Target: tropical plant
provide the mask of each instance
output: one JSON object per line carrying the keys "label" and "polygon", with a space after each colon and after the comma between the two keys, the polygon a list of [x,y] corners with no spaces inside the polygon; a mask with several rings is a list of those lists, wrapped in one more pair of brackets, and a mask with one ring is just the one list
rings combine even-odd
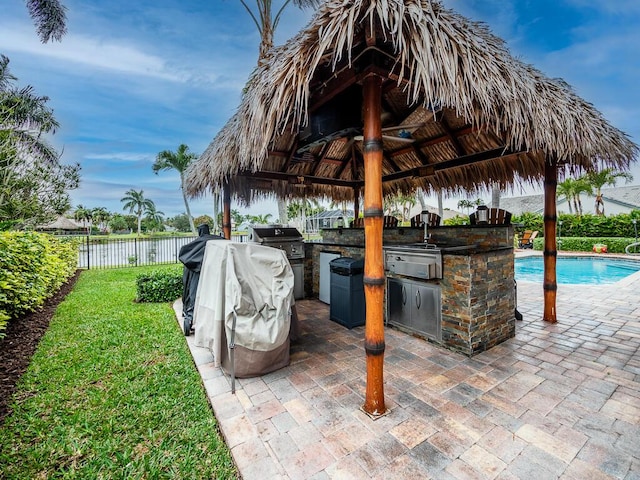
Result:
{"label": "tropical plant", "polygon": [[74,212],[74,220],[82,223],[83,227],[87,229],[87,233],[89,236],[90,232],[92,223],[92,211],[80,204],[76,208]]}
{"label": "tropical plant", "polygon": [[[284,0],[277,12],[273,16],[272,9],[272,0],[255,0],[257,13],[251,9],[248,4],[248,0],[239,0],[248,13],[256,26],[261,38],[259,48],[258,61],[258,65],[262,64],[267,58],[269,50],[273,47],[275,30],[285,9],[291,2],[291,0]],[[282,198],[278,198],[277,201],[279,221],[284,224],[288,219],[287,215],[288,211],[286,201]],[[294,4],[299,7],[314,7],[320,4],[322,0],[293,0]]]}
{"label": "tropical plant", "polygon": [[117,232],[126,230],[129,228],[126,220],[124,216],[120,214],[113,214],[108,221],[108,225],[112,233],[113,232]]}
{"label": "tropical plant", "polygon": [[190,210],[185,189],[185,173],[191,162],[198,158],[198,155],[189,151],[189,147],[184,144],[180,144],[175,152],[167,150],[161,151],[157,156],[152,168],[155,174],[162,170],[175,170],[179,173],[180,179],[180,186],[187,215],[192,233],[196,233],[194,222]]}
{"label": "tropical plant", "polygon": [[236,227],[236,228],[242,224],[245,219],[245,216],[241,214],[238,210],[234,209],[231,209],[231,218]]}
{"label": "tropical plant", "polygon": [[66,32],[66,8],[57,0],[26,0],[27,7],[30,15],[36,27],[36,30],[42,43],[47,43],[50,39],[60,41]]}
{"label": "tropical plant", "polygon": [[262,214],[260,215],[247,215],[247,220],[249,220],[251,224],[260,225],[268,224],[269,220],[272,216],[272,214]]}
{"label": "tropical plant", "polygon": [[141,232],[141,225],[143,214],[150,210],[155,211],[155,203],[151,200],[144,197],[143,190],[138,191],[131,189],[126,192],[124,197],[121,200],[124,204],[122,209],[137,216],[137,235],[140,236]]}
{"label": "tropical plant", "polygon": [[606,185],[613,186],[616,184],[618,179],[624,178],[627,183],[633,180],[633,178],[631,174],[627,172],[622,172],[616,171],[610,168],[606,168],[596,172],[589,172],[585,177],[586,181],[595,189],[596,196],[595,205],[595,214],[603,216],[605,215],[604,202],[603,197],[601,192],[601,188]]}
{"label": "tropical plant", "polygon": [[148,229],[154,231],[163,230],[164,212],[157,210],[155,204],[152,204],[147,207],[145,211],[145,218],[147,225]]}
{"label": "tropical plant", "polygon": [[583,214],[582,205],[580,195],[583,193],[592,194],[592,187],[583,176],[577,179],[569,178],[557,184],[557,195],[565,197],[566,200],[569,207],[569,212],[574,213],[579,216]]}
{"label": "tropical plant", "polygon": [[105,232],[107,229],[108,222],[111,216],[111,215],[105,207],[96,207],[91,210],[91,216],[93,221],[97,222],[100,231]]}
{"label": "tropical plant", "polygon": [[54,133],[59,126],[53,115],[53,110],[47,106],[48,97],[36,95],[31,86],[20,88],[14,86],[15,77],[9,72],[9,59],[0,54],[0,220],[18,220],[24,224],[35,224],[52,218],[63,213],[71,206],[67,191],[78,187],[80,165],[60,165],[59,154],[45,140],[44,133]]}
{"label": "tropical plant", "polygon": [[[240,0],[243,6],[249,14],[256,26],[260,34],[261,40],[259,48],[259,55],[258,62],[259,64],[266,59],[269,51],[272,48],[274,40],[274,33],[280,20],[282,14],[285,9],[292,0],[285,0],[274,16],[272,12],[272,0],[255,0],[257,14],[248,6],[248,1]],[[293,0],[294,4],[299,7],[315,7],[322,3],[320,0]]]}
{"label": "tropical plant", "polygon": [[398,193],[398,194],[386,197],[384,200],[384,209],[386,214],[398,217],[404,222],[408,222],[411,208],[417,203],[415,195],[406,195]]}
{"label": "tropical plant", "polygon": [[474,204],[472,201],[465,199],[458,201],[457,206],[457,208],[466,210],[468,215],[470,209],[474,208]]}
{"label": "tropical plant", "polygon": [[568,178],[563,181],[557,184],[556,193],[557,197],[563,197],[566,199],[569,209],[569,213],[572,214],[574,213],[572,202],[574,198],[574,189],[573,187],[575,180],[571,178]]}

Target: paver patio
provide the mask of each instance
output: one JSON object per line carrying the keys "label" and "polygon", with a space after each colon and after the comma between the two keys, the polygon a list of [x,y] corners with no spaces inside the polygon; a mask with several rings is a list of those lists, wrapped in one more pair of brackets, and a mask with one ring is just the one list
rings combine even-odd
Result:
{"label": "paver patio", "polygon": [[558,324],[546,324],[541,320],[543,304],[541,284],[518,283],[518,307],[525,319],[517,324],[516,337],[484,353],[469,358],[390,328],[386,328],[385,397],[390,414],[374,421],[361,411],[365,389],[364,326],[349,330],[329,320],[329,306],[312,299],[297,302],[302,337],[292,348],[291,366],[262,377],[236,381],[236,395],[231,393],[230,379],[213,365],[210,351],[193,346],[193,336],[186,337],[223,434],[244,479],[488,479],[640,479],[640,272],[612,286],[558,286]]}

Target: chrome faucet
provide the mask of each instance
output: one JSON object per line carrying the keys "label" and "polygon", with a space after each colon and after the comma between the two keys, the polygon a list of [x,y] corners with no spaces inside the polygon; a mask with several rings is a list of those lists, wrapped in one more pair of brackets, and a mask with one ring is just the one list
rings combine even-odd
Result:
{"label": "chrome faucet", "polygon": [[428,243],[430,237],[428,233],[428,223],[429,211],[424,209],[421,213],[421,219],[423,223],[424,233],[424,243]]}

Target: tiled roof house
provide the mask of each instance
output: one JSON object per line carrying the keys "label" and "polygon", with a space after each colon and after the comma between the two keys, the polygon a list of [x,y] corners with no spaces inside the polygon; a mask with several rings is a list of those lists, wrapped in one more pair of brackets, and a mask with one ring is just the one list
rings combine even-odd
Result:
{"label": "tiled roof house", "polygon": [[[605,212],[606,215],[623,213],[628,213],[635,209],[640,211],[640,185],[634,186],[624,186],[608,188],[601,190],[603,197]],[[543,213],[544,201],[544,196],[541,194],[528,196],[505,198],[500,198],[500,207],[510,212],[514,215],[520,215],[525,212],[539,213]],[[583,213],[595,213],[595,196],[582,194],[581,199],[583,209]],[[569,209],[566,198],[559,196],[557,203],[557,209],[558,213],[569,213]]]}

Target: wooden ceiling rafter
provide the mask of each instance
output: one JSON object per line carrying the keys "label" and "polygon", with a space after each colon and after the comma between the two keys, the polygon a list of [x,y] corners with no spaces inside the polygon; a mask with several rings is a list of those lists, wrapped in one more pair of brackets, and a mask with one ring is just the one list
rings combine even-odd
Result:
{"label": "wooden ceiling rafter", "polygon": [[440,113],[434,113],[434,120],[439,123],[441,127],[448,136],[458,156],[463,156],[467,154],[466,150],[464,148],[460,142],[458,137],[453,132],[447,120],[444,115],[444,111],[440,110]]}
{"label": "wooden ceiling rafter", "polygon": [[298,141],[298,137],[296,136],[294,140],[292,148],[290,152],[288,153],[287,158],[282,167],[280,170],[282,172],[286,172],[290,165],[294,155],[297,149]]}
{"label": "wooden ceiling rafter", "polygon": [[318,171],[321,164],[325,159],[327,155],[332,142],[327,142],[322,148],[319,158],[316,160],[313,168],[311,174],[312,176],[316,176],[317,172]]}
{"label": "wooden ceiling rafter", "polygon": [[[415,141],[411,146],[402,147],[391,151],[388,154],[393,157],[411,152],[415,148],[421,148],[446,142],[450,140],[449,135],[445,133],[437,136]],[[459,129],[453,130],[454,135],[460,136],[476,132],[482,129],[479,127],[466,126]]]}

